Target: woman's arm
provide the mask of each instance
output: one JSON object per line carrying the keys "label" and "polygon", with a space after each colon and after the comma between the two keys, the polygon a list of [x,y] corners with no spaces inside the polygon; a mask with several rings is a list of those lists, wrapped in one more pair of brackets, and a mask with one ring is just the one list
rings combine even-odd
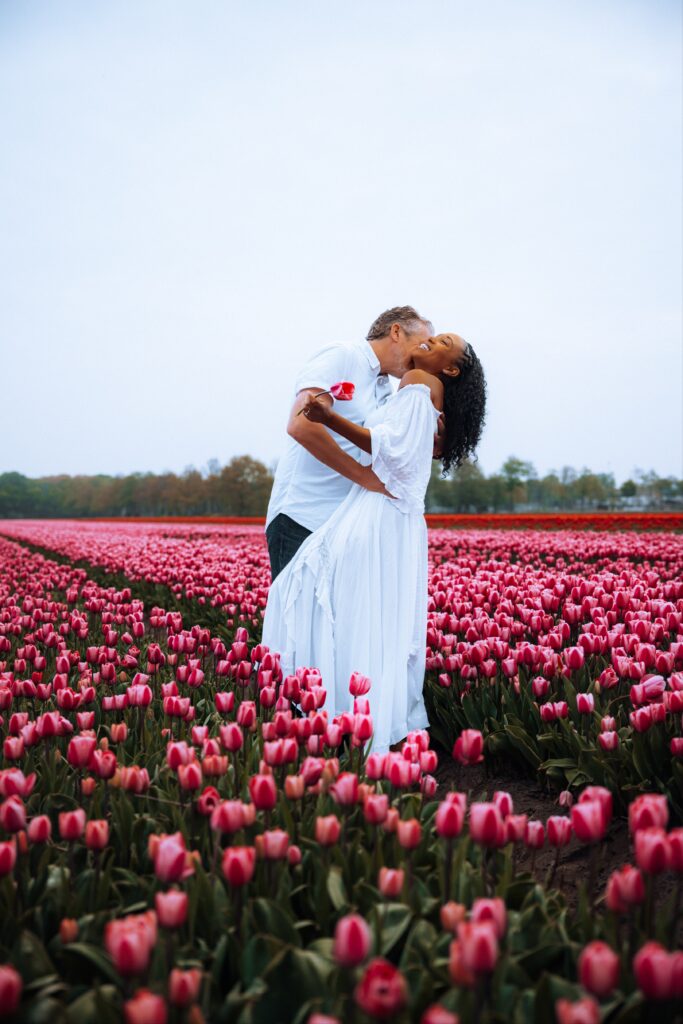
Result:
{"label": "woman's arm", "polygon": [[340,435],[365,452],[371,455],[371,438],[369,430],[349,420],[332,410],[331,403],[326,403],[309,394],[302,410],[305,418],[310,421],[322,424]]}

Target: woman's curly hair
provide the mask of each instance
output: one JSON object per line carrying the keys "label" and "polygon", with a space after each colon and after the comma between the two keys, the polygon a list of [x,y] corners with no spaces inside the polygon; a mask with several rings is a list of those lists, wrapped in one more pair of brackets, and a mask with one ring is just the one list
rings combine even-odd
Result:
{"label": "woman's curly hair", "polygon": [[465,351],[460,364],[460,373],[454,377],[443,374],[445,431],[444,450],[441,459],[444,476],[453,468],[457,468],[469,457],[473,455],[481,436],[485,420],[486,398],[486,381],[480,360],[469,343],[465,342]]}

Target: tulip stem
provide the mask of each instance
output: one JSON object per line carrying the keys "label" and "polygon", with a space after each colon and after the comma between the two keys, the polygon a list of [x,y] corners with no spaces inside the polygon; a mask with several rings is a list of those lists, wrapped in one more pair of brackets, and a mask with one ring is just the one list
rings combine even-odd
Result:
{"label": "tulip stem", "polygon": [[675,948],[676,933],[679,920],[680,908],[683,895],[683,875],[679,874],[676,889],[673,907],[673,913],[670,926],[669,944],[671,948]]}
{"label": "tulip stem", "polygon": [[451,897],[451,887],[452,881],[451,877],[452,871],[453,841],[451,837],[446,838],[445,854],[444,877],[444,902],[448,902]]}

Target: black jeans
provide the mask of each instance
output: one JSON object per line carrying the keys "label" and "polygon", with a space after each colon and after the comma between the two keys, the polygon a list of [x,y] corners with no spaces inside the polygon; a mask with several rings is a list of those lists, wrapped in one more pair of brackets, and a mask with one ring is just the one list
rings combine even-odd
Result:
{"label": "black jeans", "polygon": [[267,527],[266,533],[271,569],[272,579],[274,580],[294,556],[304,541],[312,532],[299,524],[286,515],[281,513],[276,516]]}

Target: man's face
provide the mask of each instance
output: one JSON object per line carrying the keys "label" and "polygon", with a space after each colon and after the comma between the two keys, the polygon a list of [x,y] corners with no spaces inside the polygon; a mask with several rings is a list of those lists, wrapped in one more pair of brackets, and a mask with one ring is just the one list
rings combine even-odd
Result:
{"label": "man's face", "polygon": [[414,368],[413,357],[413,353],[418,349],[420,344],[429,340],[433,331],[432,324],[425,323],[420,325],[418,329],[414,329],[408,334],[401,326],[400,330],[401,352],[404,365],[404,371]]}

